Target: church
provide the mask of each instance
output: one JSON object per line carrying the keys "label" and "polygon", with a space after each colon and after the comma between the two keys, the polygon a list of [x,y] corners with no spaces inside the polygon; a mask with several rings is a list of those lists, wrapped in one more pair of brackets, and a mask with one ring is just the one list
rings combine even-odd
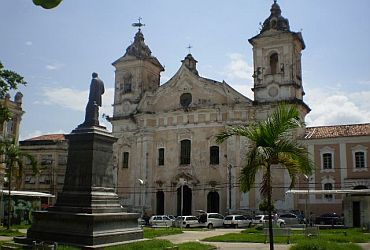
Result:
{"label": "church", "polygon": [[[231,87],[228,83],[206,78],[197,69],[197,60],[190,53],[183,58],[177,72],[164,84],[160,85],[160,78],[164,68],[146,44],[140,26],[131,45],[127,47],[125,54],[114,62],[115,72],[115,89],[113,109],[113,116],[108,118],[112,125],[112,134],[119,139],[114,146],[114,162],[117,169],[117,191],[123,205],[130,211],[144,211],[149,214],[170,214],[179,215],[183,203],[183,215],[195,214],[197,210],[224,213],[245,209],[256,211],[263,198],[260,194],[258,185],[263,175],[257,174],[255,187],[249,193],[242,193],[239,188],[239,176],[244,163],[248,142],[243,137],[233,137],[221,144],[216,143],[215,136],[229,126],[249,124],[266,118],[280,102],[285,102],[297,105],[303,121],[310,110],[303,98],[305,94],[302,82],[301,58],[305,45],[301,32],[290,31],[289,20],[282,16],[280,7],[275,0],[271,7],[270,14],[263,24],[259,34],[249,39],[253,52],[254,71],[253,100],[246,97]],[[295,132],[294,136],[307,143],[315,161],[321,162],[322,156],[328,165],[328,153],[336,151],[336,146],[326,145],[333,143],[325,135],[325,129],[306,128]],[[288,173],[281,168],[274,173],[273,185],[279,188],[274,188],[273,197],[275,208],[279,210],[303,209],[305,200],[296,196],[286,195],[290,182]],[[337,172],[325,169],[323,176],[314,174],[311,178],[314,182],[309,185],[304,179],[302,185],[308,185],[313,188],[330,187],[323,181],[318,182],[317,178],[328,177],[331,183],[335,183],[339,180],[346,181]],[[361,128],[365,133],[359,135],[363,143],[366,136],[365,145],[349,144],[364,153],[362,157],[364,164],[359,166],[367,169],[367,151],[370,133],[369,124],[364,124]],[[370,188],[369,175],[361,185]],[[315,196],[311,199],[316,201],[318,210],[322,200]],[[325,152],[315,147],[316,143],[324,146]],[[331,204],[334,200],[326,201],[324,196],[324,204]],[[337,205],[338,212],[342,209]],[[316,134],[323,130],[323,134]]]}

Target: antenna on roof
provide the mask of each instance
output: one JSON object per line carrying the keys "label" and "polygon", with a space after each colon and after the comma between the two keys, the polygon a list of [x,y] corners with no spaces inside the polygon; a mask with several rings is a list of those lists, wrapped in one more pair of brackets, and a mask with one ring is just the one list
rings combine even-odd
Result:
{"label": "antenna on roof", "polygon": [[140,16],[138,19],[138,23],[132,23],[133,28],[134,27],[138,27],[138,30],[141,31],[141,27],[146,25],[142,23],[141,22],[142,18]]}

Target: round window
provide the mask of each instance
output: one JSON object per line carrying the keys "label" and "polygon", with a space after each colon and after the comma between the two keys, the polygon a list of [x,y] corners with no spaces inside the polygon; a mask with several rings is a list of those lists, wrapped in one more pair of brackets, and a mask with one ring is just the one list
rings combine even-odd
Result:
{"label": "round window", "polygon": [[185,93],[181,95],[180,98],[180,103],[182,107],[187,107],[191,104],[192,100],[192,95],[189,93]]}

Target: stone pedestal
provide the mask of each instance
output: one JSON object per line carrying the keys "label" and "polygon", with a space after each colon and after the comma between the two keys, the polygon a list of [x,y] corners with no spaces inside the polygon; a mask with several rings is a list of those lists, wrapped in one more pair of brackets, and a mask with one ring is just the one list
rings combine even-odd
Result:
{"label": "stone pedestal", "polygon": [[98,248],[107,244],[118,244],[124,241],[143,238],[143,231],[138,225],[139,214],[133,213],[124,213],[120,205],[118,196],[114,191],[114,177],[115,173],[112,162],[113,144],[117,139],[103,128],[94,126],[96,127],[83,128],[79,127],[66,137],[69,141],[69,146],[67,167],[63,191],[59,194],[55,206],[51,207],[46,211],[38,211],[33,214],[34,218],[33,222],[27,233],[27,240],[46,241],[53,241],[88,248]]}

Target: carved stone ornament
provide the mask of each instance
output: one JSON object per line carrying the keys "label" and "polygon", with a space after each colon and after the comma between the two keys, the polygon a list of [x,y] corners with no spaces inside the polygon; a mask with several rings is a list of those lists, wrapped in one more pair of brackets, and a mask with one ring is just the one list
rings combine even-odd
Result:
{"label": "carved stone ornament", "polygon": [[278,88],[274,86],[273,86],[269,88],[268,93],[270,97],[276,97],[278,94]]}

